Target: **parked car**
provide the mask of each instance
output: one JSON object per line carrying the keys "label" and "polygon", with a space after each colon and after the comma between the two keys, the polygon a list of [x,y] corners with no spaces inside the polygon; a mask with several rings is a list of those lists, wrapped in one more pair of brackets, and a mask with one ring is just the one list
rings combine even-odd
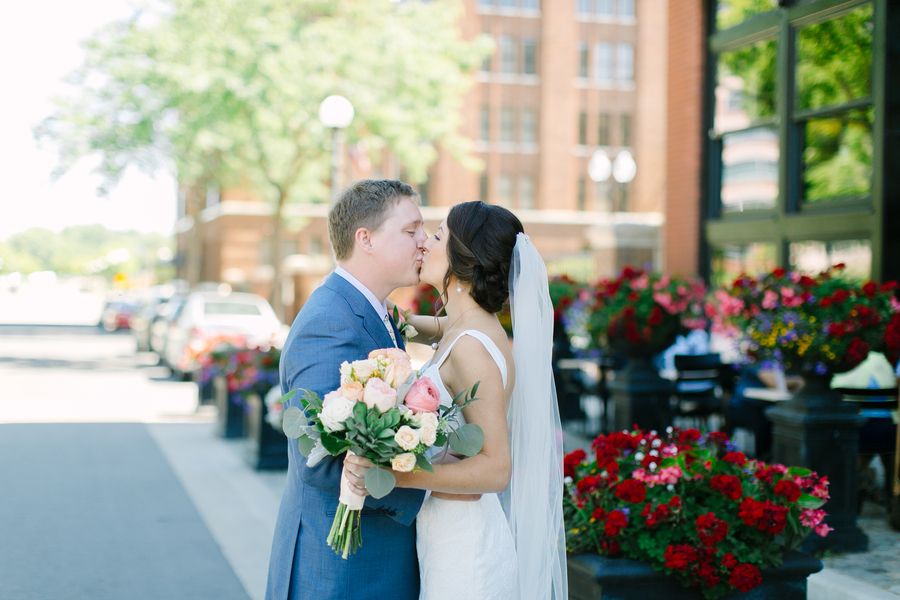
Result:
{"label": "parked car", "polygon": [[186,300],[186,295],[174,295],[159,307],[157,317],[150,325],[150,350],[156,353],[159,357],[159,362],[165,365],[166,346],[167,346],[168,331],[172,323],[177,319]]}
{"label": "parked car", "polygon": [[143,300],[139,305],[131,320],[131,331],[135,339],[136,349],[139,352],[151,351],[151,332],[153,324],[164,317],[161,309],[167,303],[168,299],[160,296],[152,296]]}
{"label": "parked car", "polygon": [[108,332],[113,332],[124,329],[130,329],[131,325],[131,321],[136,309],[136,303],[125,300],[115,300],[106,304],[101,314],[100,324],[103,329]]}
{"label": "parked car", "polygon": [[189,295],[178,315],[169,328],[164,352],[165,362],[172,370],[175,375],[183,377],[193,367],[187,362],[189,345],[212,337],[224,335],[243,337],[250,345],[268,345],[276,342],[283,327],[273,309],[265,299],[258,295],[245,293],[196,292]]}

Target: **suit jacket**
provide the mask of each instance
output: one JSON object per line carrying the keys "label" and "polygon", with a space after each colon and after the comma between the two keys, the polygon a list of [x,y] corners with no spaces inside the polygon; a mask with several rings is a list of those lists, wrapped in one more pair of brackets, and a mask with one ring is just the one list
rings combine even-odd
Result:
{"label": "suit jacket", "polygon": [[[266,600],[358,600],[377,599],[418,600],[419,581],[414,520],[425,496],[422,490],[397,489],[382,499],[366,498],[361,520],[363,547],[344,561],[326,543],[338,503],[342,457],[327,457],[314,467],[308,467],[295,442],[290,441],[288,475],[276,525],[269,567]],[[279,368],[282,392],[300,388],[313,391],[322,396],[340,386],[339,366],[342,362],[364,359],[371,350],[394,346],[389,333],[371,304],[345,279],[333,273],[311,296],[295,319],[284,347]],[[395,335],[402,349],[402,338],[394,325]],[[290,403],[298,407],[300,398],[295,397]]]}

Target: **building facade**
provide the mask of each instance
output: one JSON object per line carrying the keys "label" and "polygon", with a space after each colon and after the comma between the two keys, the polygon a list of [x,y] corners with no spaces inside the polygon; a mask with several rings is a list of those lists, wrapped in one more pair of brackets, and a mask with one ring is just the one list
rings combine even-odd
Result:
{"label": "building facade", "polygon": [[[475,198],[508,207],[520,216],[553,270],[568,271],[585,278],[612,274],[626,264],[659,267],[662,261],[660,239],[666,188],[666,74],[667,0],[467,0],[459,26],[465,36],[488,35],[496,48],[478,71],[462,106],[461,133],[474,142],[472,155],[481,168],[472,170],[443,149],[419,189],[426,219],[435,226],[452,205]],[[271,285],[269,238],[272,230],[269,207],[248,189],[214,191],[201,200],[203,207],[197,218],[181,220],[179,249],[184,257],[192,229],[199,226],[203,240],[200,279],[230,282],[235,287],[266,293]],[[324,205],[290,206],[282,251],[287,279],[283,286],[286,306],[296,308],[330,266]],[[343,180],[365,177],[402,177],[400,168],[388,161],[378,166],[358,159],[355,147],[345,152]]]}

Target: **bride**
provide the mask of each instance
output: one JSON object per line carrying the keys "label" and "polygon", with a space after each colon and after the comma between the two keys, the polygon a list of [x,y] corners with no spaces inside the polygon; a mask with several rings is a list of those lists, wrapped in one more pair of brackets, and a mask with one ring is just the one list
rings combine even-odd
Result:
{"label": "bride", "polygon": [[[442,403],[449,404],[457,393],[478,384],[478,400],[465,407],[462,418],[481,427],[485,441],[480,454],[463,460],[449,455],[435,460],[434,472],[395,473],[398,486],[430,490],[416,520],[421,600],[564,600],[567,596],[564,535],[562,513],[562,437],[551,370],[552,312],[544,263],[526,235],[518,218],[505,208],[476,201],[455,206],[426,245],[420,280],[441,292],[447,316],[408,316],[421,341],[439,339],[433,358],[423,369],[440,390]],[[371,464],[364,458],[349,455],[344,461],[351,484],[361,485],[366,470]],[[496,315],[510,299],[514,342],[512,346]]]}

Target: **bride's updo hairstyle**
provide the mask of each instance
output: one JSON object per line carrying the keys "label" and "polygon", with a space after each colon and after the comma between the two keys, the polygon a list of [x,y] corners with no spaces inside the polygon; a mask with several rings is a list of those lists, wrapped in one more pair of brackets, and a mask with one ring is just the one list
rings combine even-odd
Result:
{"label": "bride's updo hairstyle", "polygon": [[447,218],[449,233],[447,244],[449,267],[444,279],[444,293],[446,297],[451,275],[464,283],[472,285],[470,295],[482,308],[491,313],[499,313],[509,297],[509,275],[512,257],[518,234],[525,231],[520,221],[509,209],[479,201],[457,204],[450,211]]}

